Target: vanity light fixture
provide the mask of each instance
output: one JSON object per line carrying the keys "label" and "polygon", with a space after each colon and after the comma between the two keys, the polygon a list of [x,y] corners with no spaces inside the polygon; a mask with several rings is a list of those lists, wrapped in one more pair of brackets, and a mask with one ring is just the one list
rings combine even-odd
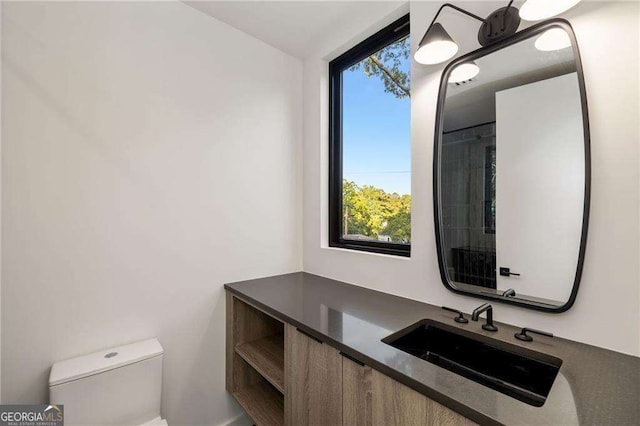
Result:
{"label": "vanity light fixture", "polygon": [[580,2],[582,0],[527,0],[521,7],[520,12],[520,16],[523,20],[530,21],[535,21],[549,18],[559,14],[568,10]]}
{"label": "vanity light fixture", "polygon": [[546,31],[536,39],[535,44],[536,49],[543,51],[555,51],[567,48],[571,46],[571,41],[567,32],[562,29],[563,28],[552,28]]}
{"label": "vanity light fixture", "polygon": [[475,62],[466,62],[455,67],[451,72],[448,81],[450,83],[459,83],[470,80],[476,76],[479,73],[480,69]]}
{"label": "vanity light fixture", "polygon": [[449,35],[441,24],[435,22],[442,10],[446,7],[448,7],[467,15],[481,22],[482,24],[478,33],[478,41],[482,46],[486,46],[514,34],[517,30],[520,23],[520,19],[517,8],[511,6],[514,0],[511,0],[506,7],[498,9],[492,13],[485,19],[481,17],[449,3],[443,4],[439,9],[428,28],[419,44],[418,49],[414,55],[414,59],[421,64],[437,64],[446,61],[454,56],[458,50],[458,46]]}
{"label": "vanity light fixture", "polygon": [[527,0],[520,11],[512,6],[513,0],[510,0],[507,5],[494,11],[486,19],[481,17],[449,3],[445,3],[440,7],[420,42],[414,56],[416,62],[427,65],[439,64],[453,58],[458,50],[458,46],[441,24],[436,21],[442,10],[448,7],[482,22],[478,33],[478,42],[484,47],[504,39],[516,33],[522,19],[531,20],[545,19],[565,11],[576,5],[581,0]]}

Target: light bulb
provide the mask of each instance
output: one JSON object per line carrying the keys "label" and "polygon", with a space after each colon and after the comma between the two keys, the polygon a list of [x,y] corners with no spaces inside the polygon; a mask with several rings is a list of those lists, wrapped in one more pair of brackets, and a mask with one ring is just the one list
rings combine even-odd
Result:
{"label": "light bulb", "polygon": [[436,41],[425,45],[419,48],[414,55],[414,59],[419,63],[428,65],[441,63],[453,57],[458,52],[458,47],[456,43],[452,41],[446,41]]}
{"label": "light bulb", "polygon": [[521,7],[519,13],[521,19],[528,21],[535,21],[549,18],[559,14],[568,10],[581,1],[582,0],[527,0]]}
{"label": "light bulb", "polygon": [[543,51],[554,51],[567,48],[571,46],[571,41],[566,31],[560,28],[551,28],[538,37],[535,42],[535,46],[538,50]]}
{"label": "light bulb", "polygon": [[473,62],[464,63],[455,67],[451,72],[449,76],[448,83],[458,83],[469,80],[473,78],[478,74],[480,70],[478,66]]}

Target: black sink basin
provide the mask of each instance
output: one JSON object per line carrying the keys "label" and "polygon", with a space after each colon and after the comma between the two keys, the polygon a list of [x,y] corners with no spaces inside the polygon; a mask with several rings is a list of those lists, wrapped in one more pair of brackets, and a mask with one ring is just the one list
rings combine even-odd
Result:
{"label": "black sink basin", "polygon": [[403,351],[453,372],[531,405],[539,407],[543,405],[548,395],[562,363],[561,359],[506,343],[431,320],[422,320],[382,340],[382,341]]}

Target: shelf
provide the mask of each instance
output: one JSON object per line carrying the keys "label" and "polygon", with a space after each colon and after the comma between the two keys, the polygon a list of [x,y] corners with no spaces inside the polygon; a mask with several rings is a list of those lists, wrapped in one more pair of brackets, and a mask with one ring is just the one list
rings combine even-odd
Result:
{"label": "shelf", "polygon": [[227,293],[227,324],[226,363],[227,373],[226,387],[256,425],[261,426],[284,425],[284,324],[243,301]]}
{"label": "shelf", "polygon": [[284,394],[284,338],[282,334],[281,333],[238,345],[235,349],[236,353],[241,357],[280,392]]}
{"label": "shelf", "polygon": [[243,388],[232,394],[238,402],[256,424],[258,426],[266,425],[271,426],[280,425],[284,425],[284,396],[278,392],[275,388],[265,381],[261,380],[256,384]]}

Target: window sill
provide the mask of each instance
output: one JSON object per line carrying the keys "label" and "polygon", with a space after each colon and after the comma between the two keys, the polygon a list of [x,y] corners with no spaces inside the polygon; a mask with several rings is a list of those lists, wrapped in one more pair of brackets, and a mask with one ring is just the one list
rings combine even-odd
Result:
{"label": "window sill", "polygon": [[356,243],[344,243],[331,243],[327,246],[321,248],[345,252],[382,256],[395,259],[402,259],[411,260],[411,250],[401,250],[385,247],[360,245]]}

